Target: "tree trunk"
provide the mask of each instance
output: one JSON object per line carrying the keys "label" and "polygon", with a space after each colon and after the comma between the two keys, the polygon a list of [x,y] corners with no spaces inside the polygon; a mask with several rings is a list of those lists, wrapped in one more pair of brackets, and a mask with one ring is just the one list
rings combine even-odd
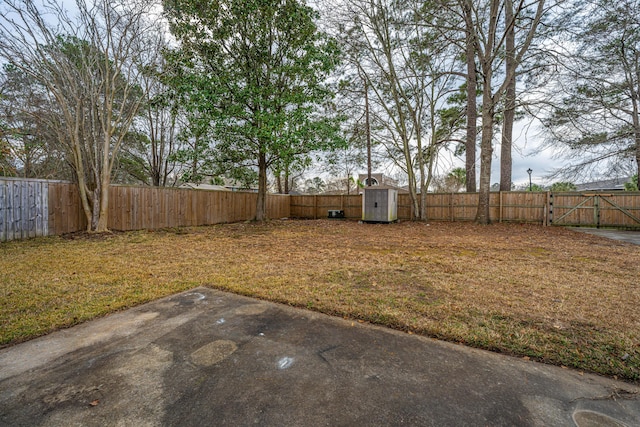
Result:
{"label": "tree trunk", "polygon": [[80,135],[80,117],[75,117],[74,129],[71,136],[71,142],[72,164],[75,171],[78,186],[79,196],[84,214],[87,222],[87,232],[92,232],[94,223],[93,219],[94,217],[92,206],[92,196],[88,191],[83,156],[81,148]]}
{"label": "tree trunk", "polygon": [[256,209],[256,214],[255,221],[262,221],[266,220],[266,203],[267,181],[267,167],[266,154],[262,153],[259,154],[258,169],[259,167],[258,184],[258,193]]}
{"label": "tree trunk", "polygon": [[92,229],[93,220],[92,222],[93,215],[90,201],[91,199],[90,193],[88,195],[85,177],[83,172],[76,170],[76,175],[78,182],[79,197],[81,202],[83,211],[87,222],[87,227],[86,231],[91,233]]}
{"label": "tree trunk", "polygon": [[480,180],[477,215],[475,221],[479,224],[486,225],[490,223],[490,209],[491,167],[493,148],[493,127],[495,123],[495,106],[505,88],[501,87],[494,97],[492,88],[493,76],[493,57],[497,32],[500,6],[500,0],[491,0],[490,5],[488,28],[486,40],[483,44],[482,49],[478,48],[478,55],[481,64],[483,77],[482,88],[483,95],[482,102],[482,130],[480,162]]}
{"label": "tree trunk", "polygon": [[478,206],[476,218],[476,223],[484,225],[490,224],[490,191],[491,167],[493,148],[492,144],[493,134],[493,109],[491,103],[491,97],[486,94],[483,98],[482,131],[480,163],[480,182]]}
{"label": "tree trunk", "polygon": [[466,90],[467,94],[467,119],[466,128],[465,151],[466,187],[467,192],[477,192],[476,177],[476,149],[477,127],[477,103],[476,99],[477,83],[477,79],[475,59],[475,45],[474,41],[472,24],[471,10],[465,7],[465,14],[468,15],[466,20],[467,24],[466,33],[466,51],[467,73],[466,82],[467,86]]}
{"label": "tree trunk", "polygon": [[635,146],[635,156],[637,176],[636,185],[640,191],[640,119],[637,104],[634,104],[634,117],[633,122],[634,120]]}
{"label": "tree trunk", "polygon": [[365,113],[365,118],[367,155],[367,186],[371,186],[372,171],[371,150],[371,133],[370,124],[369,107],[368,90],[368,86],[366,78],[364,80]]}
{"label": "tree trunk", "polygon": [[637,179],[636,180],[636,186],[640,191],[640,135],[636,134],[636,148],[635,152],[636,154],[636,170],[638,171],[636,175]]}
{"label": "tree trunk", "polygon": [[284,178],[284,194],[289,194],[290,190],[290,178],[289,165],[286,165],[284,173],[285,173]]}
{"label": "tree trunk", "polygon": [[510,191],[512,182],[512,154],[513,128],[515,116],[516,81],[515,72],[517,65],[515,58],[515,29],[513,11],[513,4],[512,0],[505,0],[505,20],[507,25],[505,43],[506,51],[505,66],[506,75],[510,76],[505,90],[503,126],[502,130],[500,170],[501,174],[500,183],[500,191]]}
{"label": "tree trunk", "polygon": [[418,207],[417,217],[421,220],[426,220],[426,207],[425,202],[426,190],[424,187],[426,180],[426,176],[424,155],[422,143],[421,129],[419,119],[416,118],[415,112],[413,112],[412,117],[416,127],[416,133],[417,151],[419,175],[419,185],[416,186],[420,188],[420,197],[417,201]]}
{"label": "tree trunk", "polygon": [[417,182],[415,174],[413,171],[409,175],[409,191],[410,197],[412,204],[413,210],[413,215],[412,220],[420,220],[420,209],[419,200],[417,194]]}
{"label": "tree trunk", "polygon": [[640,110],[638,97],[635,91],[633,89],[630,91],[632,94],[632,107],[633,105],[632,117],[635,145],[635,158],[637,175],[636,184],[637,187],[640,191]]}
{"label": "tree trunk", "polygon": [[[100,187],[100,195],[99,200],[98,217],[96,223],[96,227],[94,231],[99,233],[108,231],[108,217],[109,195],[110,178],[110,174],[104,173],[101,180]],[[94,199],[94,205],[96,202]]]}
{"label": "tree trunk", "polygon": [[283,189],[282,182],[281,171],[279,170],[278,169],[275,173],[275,177],[276,181],[277,189],[278,194],[283,194]]}

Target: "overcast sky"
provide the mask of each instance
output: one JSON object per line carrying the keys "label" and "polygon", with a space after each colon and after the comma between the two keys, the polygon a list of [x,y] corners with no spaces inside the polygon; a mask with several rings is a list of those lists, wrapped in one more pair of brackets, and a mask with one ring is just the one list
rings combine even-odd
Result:
{"label": "overcast sky", "polygon": [[[554,152],[550,149],[540,151],[541,140],[540,131],[534,125],[529,127],[530,121],[525,119],[515,123],[514,128],[514,147],[512,151],[512,180],[515,185],[524,184],[529,182],[529,176],[527,172],[529,168],[532,170],[531,178],[532,182],[542,185],[551,184],[550,180],[545,178],[554,170],[561,167],[564,163],[562,159],[553,159]],[[492,165],[492,184],[500,181],[500,145],[496,144],[494,151],[494,161]]]}

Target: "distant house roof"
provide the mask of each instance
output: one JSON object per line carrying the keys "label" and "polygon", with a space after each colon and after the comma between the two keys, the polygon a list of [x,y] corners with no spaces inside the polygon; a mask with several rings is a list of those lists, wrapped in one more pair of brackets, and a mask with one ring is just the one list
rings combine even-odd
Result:
{"label": "distant house roof", "polygon": [[243,186],[232,180],[225,180],[225,185],[220,185],[200,183],[184,183],[179,186],[179,188],[186,188],[203,190],[216,191],[235,191],[254,192],[258,192],[258,188],[254,187],[248,188]]}
{"label": "distant house roof", "polygon": [[179,188],[184,188],[197,189],[204,190],[225,191],[231,191],[231,190],[225,187],[220,185],[206,184],[185,183],[181,185],[180,184]]}
{"label": "distant house roof", "polygon": [[[408,189],[405,187],[400,187],[395,179],[389,177],[381,173],[371,173],[371,186],[378,186],[382,188],[389,188],[398,190],[399,193],[408,193]],[[358,179],[363,187],[359,188],[358,191],[359,193],[363,193],[363,189],[366,187],[368,176],[367,174],[359,174]]]}
{"label": "distant house roof", "polygon": [[625,189],[625,183],[630,182],[631,178],[629,177],[622,178],[617,178],[605,180],[591,182],[580,184],[576,184],[576,191],[619,191]]}

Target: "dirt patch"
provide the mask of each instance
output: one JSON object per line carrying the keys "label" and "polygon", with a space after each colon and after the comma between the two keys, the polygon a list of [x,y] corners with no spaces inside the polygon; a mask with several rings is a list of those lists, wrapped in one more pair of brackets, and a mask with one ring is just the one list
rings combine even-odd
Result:
{"label": "dirt patch", "polygon": [[111,230],[106,232],[93,232],[81,231],[70,233],[66,233],[61,236],[62,239],[69,240],[90,240],[99,241],[108,239],[112,238],[125,233],[121,231],[115,231]]}

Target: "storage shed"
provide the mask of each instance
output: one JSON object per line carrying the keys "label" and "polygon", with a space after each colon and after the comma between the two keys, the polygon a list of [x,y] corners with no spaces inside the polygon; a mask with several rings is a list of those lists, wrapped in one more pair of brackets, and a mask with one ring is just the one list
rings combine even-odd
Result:
{"label": "storage shed", "polygon": [[364,189],[362,206],[363,208],[362,220],[365,222],[381,222],[388,223],[397,221],[397,198],[398,193],[396,189],[388,188],[383,188],[376,186],[374,187],[368,187]]}

